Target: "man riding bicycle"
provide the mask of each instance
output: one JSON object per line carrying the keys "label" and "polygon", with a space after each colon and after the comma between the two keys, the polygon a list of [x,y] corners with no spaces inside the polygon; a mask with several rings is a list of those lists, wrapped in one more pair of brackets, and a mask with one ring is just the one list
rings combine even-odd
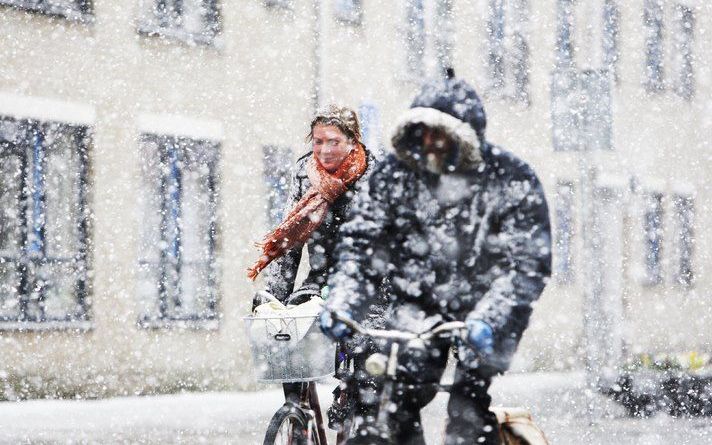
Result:
{"label": "man riding bicycle", "polygon": [[[445,321],[458,320],[467,322],[467,338],[457,349],[457,367],[448,407],[447,444],[472,443],[499,444],[497,419],[489,409],[491,398],[487,392],[493,376],[506,370],[530,317],[533,301],[539,297],[550,274],[551,256],[549,216],[543,189],[532,168],[508,152],[485,141],[486,120],[483,106],[474,89],[449,71],[448,78],[426,85],[400,120],[392,137],[393,153],[372,172],[366,192],[358,194],[342,228],[335,271],[329,278],[330,295],[320,327],[334,339],[350,335],[348,327],[332,317],[333,312],[360,322],[379,297],[379,285],[385,279],[390,283],[389,304],[385,318],[390,329],[423,331]],[[405,391],[390,417],[393,444],[424,444],[419,410],[433,398],[436,392]],[[418,382],[438,380],[445,368],[449,344],[440,342],[424,352],[403,357],[398,368],[412,389]]]}

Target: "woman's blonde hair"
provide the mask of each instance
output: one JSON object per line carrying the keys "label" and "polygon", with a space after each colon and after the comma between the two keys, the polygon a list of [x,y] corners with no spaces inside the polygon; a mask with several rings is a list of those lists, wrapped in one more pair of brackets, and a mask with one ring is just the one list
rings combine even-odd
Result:
{"label": "woman's blonde hair", "polygon": [[330,104],[316,112],[311,122],[309,134],[307,136],[307,141],[311,141],[313,137],[313,132],[316,125],[321,125],[336,126],[345,136],[363,146],[361,139],[360,125],[357,114],[351,108],[345,107],[340,107],[334,104]]}

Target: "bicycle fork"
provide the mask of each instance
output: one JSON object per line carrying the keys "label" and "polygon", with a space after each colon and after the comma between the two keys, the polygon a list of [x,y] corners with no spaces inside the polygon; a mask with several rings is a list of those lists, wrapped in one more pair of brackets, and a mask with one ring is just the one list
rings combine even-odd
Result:
{"label": "bicycle fork", "polygon": [[397,359],[399,348],[399,343],[393,342],[391,345],[389,356],[387,363],[386,378],[382,392],[381,402],[379,408],[377,419],[377,424],[380,425],[387,426],[388,416],[390,412],[391,399],[397,370]]}

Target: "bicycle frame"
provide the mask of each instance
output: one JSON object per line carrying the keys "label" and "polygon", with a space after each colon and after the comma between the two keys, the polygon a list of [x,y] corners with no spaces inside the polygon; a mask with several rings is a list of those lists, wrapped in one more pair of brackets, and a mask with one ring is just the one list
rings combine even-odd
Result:
{"label": "bicycle frame", "polygon": [[[387,357],[380,353],[372,354],[366,361],[366,369],[372,376],[385,376],[385,381],[381,392],[375,424],[364,422],[358,426],[358,430],[364,428],[379,431],[390,437],[387,421],[394,387],[397,382],[397,376],[398,354],[401,349],[401,344],[406,343],[406,349],[414,342],[424,342],[445,334],[457,333],[460,337],[464,334],[466,327],[464,322],[457,321],[447,322],[421,333],[415,333],[393,330],[382,330],[365,328],[357,322],[346,317],[342,317],[337,314],[332,314],[334,319],[342,322],[354,332],[375,339],[391,340]],[[438,385],[438,391],[449,390],[450,385]]]}

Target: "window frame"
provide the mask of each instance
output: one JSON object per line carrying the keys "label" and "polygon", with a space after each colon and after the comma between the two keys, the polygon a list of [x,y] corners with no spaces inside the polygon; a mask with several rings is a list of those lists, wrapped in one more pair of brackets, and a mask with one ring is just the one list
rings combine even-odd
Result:
{"label": "window frame", "polygon": [[[487,35],[487,53],[488,79],[487,92],[489,96],[510,101],[527,107],[531,104],[530,85],[530,69],[531,53],[528,42],[526,29],[527,25],[524,21],[528,20],[528,0],[513,0],[517,3],[512,7],[507,0],[488,0]],[[514,25],[509,25],[509,16],[514,15],[513,11],[517,11],[518,17],[512,17]]]}
{"label": "window frame", "polygon": [[671,76],[669,82],[674,93],[683,99],[691,101],[695,95],[694,56],[693,52],[694,50],[696,18],[693,8],[677,2],[673,7],[673,34],[671,35],[674,59],[670,61],[671,69]]}
{"label": "window frame", "polygon": [[[90,126],[48,120],[21,118],[3,115],[1,121],[14,121],[23,133],[22,139],[13,141],[0,141],[4,148],[15,152],[21,163],[23,186],[17,203],[21,227],[19,253],[16,258],[0,254],[4,262],[16,262],[20,277],[18,295],[19,313],[17,317],[0,316],[0,329],[37,330],[62,329],[91,329],[90,319],[89,294],[90,289],[89,272],[91,268],[90,255],[89,166],[89,153],[92,135]],[[58,126],[50,131],[62,132],[67,131],[74,134],[76,144],[70,149],[77,150],[78,162],[78,188],[72,202],[78,206],[76,225],[77,233],[77,245],[71,256],[63,258],[47,254],[45,235],[47,225],[45,210],[47,196],[44,190],[44,177],[39,186],[30,187],[30,156],[34,156],[34,162],[45,158],[48,147],[41,144],[49,126]],[[73,294],[76,310],[62,318],[47,317],[42,304],[36,303],[40,315],[34,317],[29,314],[31,301],[29,288],[37,278],[33,276],[33,270],[43,264],[60,264],[68,262],[74,264],[75,281]],[[29,206],[40,209],[41,217],[32,212],[34,228],[40,239],[35,248],[38,252],[28,252],[28,244],[36,242],[30,240]],[[35,138],[32,142],[26,139],[33,134]],[[40,170],[45,166],[40,163]],[[38,302],[45,298],[39,297]]]}
{"label": "window frame", "polygon": [[405,72],[396,72],[396,80],[419,85],[431,78],[446,78],[448,68],[454,68],[454,21],[452,12],[453,0],[405,0],[402,11],[403,15],[401,26],[403,36],[404,60]]}
{"label": "window frame", "polygon": [[361,26],[363,23],[364,10],[363,12],[363,0],[333,0],[333,12],[334,16],[337,21],[346,25],[357,26]]}
{"label": "window frame", "polygon": [[694,268],[695,260],[695,200],[692,194],[675,193],[672,197],[674,225],[675,230],[673,234],[674,247],[673,251],[675,255],[672,262],[673,268],[672,280],[675,285],[686,290],[694,287],[696,277]]}
{"label": "window frame", "polygon": [[[208,271],[207,284],[209,291],[206,301],[206,314],[193,313],[186,316],[176,316],[169,312],[168,298],[179,299],[185,295],[181,286],[176,286],[176,295],[167,295],[169,272],[174,272],[176,281],[182,279],[181,273],[184,262],[182,257],[180,235],[182,227],[176,222],[177,238],[169,241],[167,232],[169,212],[167,174],[161,174],[159,178],[159,189],[150,191],[159,193],[161,219],[159,239],[167,247],[161,248],[157,265],[152,261],[139,258],[137,262],[138,267],[155,266],[159,273],[157,285],[158,289],[157,313],[139,313],[138,327],[151,329],[172,328],[184,328],[217,329],[220,315],[218,307],[219,299],[217,260],[218,214],[218,168],[221,143],[211,140],[182,136],[143,132],[138,140],[141,145],[151,142],[156,143],[160,165],[167,165],[172,161],[167,158],[170,154],[165,145],[170,143],[182,150],[189,144],[202,144],[214,152],[207,164],[209,171],[207,177],[210,200],[208,204],[211,217],[208,226],[207,248],[208,252],[206,265]],[[183,197],[183,170],[179,170],[177,180],[178,195],[176,201],[178,205],[178,219],[183,211],[182,203]],[[167,250],[171,241],[178,244],[177,249],[179,253],[173,266],[175,270],[169,271]],[[183,160],[177,160],[175,165],[179,165]]]}
{"label": "window frame", "polygon": [[665,214],[663,193],[653,191],[644,193],[644,205],[642,217],[643,229],[643,253],[644,277],[643,284],[648,287],[661,286],[664,282],[664,268],[663,264],[664,258],[664,222]]}
{"label": "window frame", "polygon": [[[576,205],[575,186],[573,181],[561,180],[556,182],[556,199],[554,209],[555,223],[556,223],[554,235],[554,249],[556,253],[556,260],[554,266],[554,271],[557,285],[572,285],[575,281],[576,273],[575,268],[574,253],[575,247],[574,243],[575,231],[575,209]],[[566,255],[561,255],[562,251],[566,251]]]}
{"label": "window frame", "polygon": [[424,79],[426,70],[425,63],[425,59],[427,44],[426,19],[425,20],[426,9],[425,0],[405,0],[405,34],[406,38],[405,45],[406,55],[405,53],[406,68],[405,79],[416,82],[420,82]]}
{"label": "window frame", "polygon": [[603,65],[610,73],[614,82],[618,83],[620,79],[619,69],[620,51],[620,11],[617,0],[604,0],[603,11]]}
{"label": "window frame", "polygon": [[376,104],[367,100],[362,102],[358,107],[358,115],[361,126],[361,137],[363,142],[371,153],[377,159],[382,159],[386,156],[382,141],[382,127],[380,109]]}
{"label": "window frame", "polygon": [[48,16],[52,17],[56,17],[72,21],[84,23],[90,23],[94,21],[94,0],[71,0],[77,7],[77,11],[68,11],[63,7],[45,3],[46,2],[38,3],[28,0],[0,0],[0,6],[12,7],[21,10]]}
{"label": "window frame", "polygon": [[200,18],[203,23],[203,29],[199,32],[192,32],[179,25],[163,20],[158,16],[157,5],[158,2],[175,2],[180,0],[141,0],[140,6],[141,14],[136,30],[139,34],[148,37],[155,37],[172,39],[192,45],[213,46],[217,45],[219,41],[218,37],[222,30],[222,14],[217,0],[199,0],[205,5],[206,13]]}
{"label": "window frame", "polygon": [[643,0],[643,26],[646,31],[645,40],[644,74],[643,85],[648,93],[659,93],[665,90],[665,12],[663,0]]}
{"label": "window frame", "polygon": [[267,191],[266,216],[269,227],[273,227],[282,222],[286,209],[285,207],[289,200],[292,171],[292,155],[293,151],[291,147],[272,144],[268,144],[262,146],[263,154],[263,180]]}
{"label": "window frame", "polygon": [[268,8],[277,9],[282,9],[288,11],[294,11],[294,0],[262,0],[263,5]]}

